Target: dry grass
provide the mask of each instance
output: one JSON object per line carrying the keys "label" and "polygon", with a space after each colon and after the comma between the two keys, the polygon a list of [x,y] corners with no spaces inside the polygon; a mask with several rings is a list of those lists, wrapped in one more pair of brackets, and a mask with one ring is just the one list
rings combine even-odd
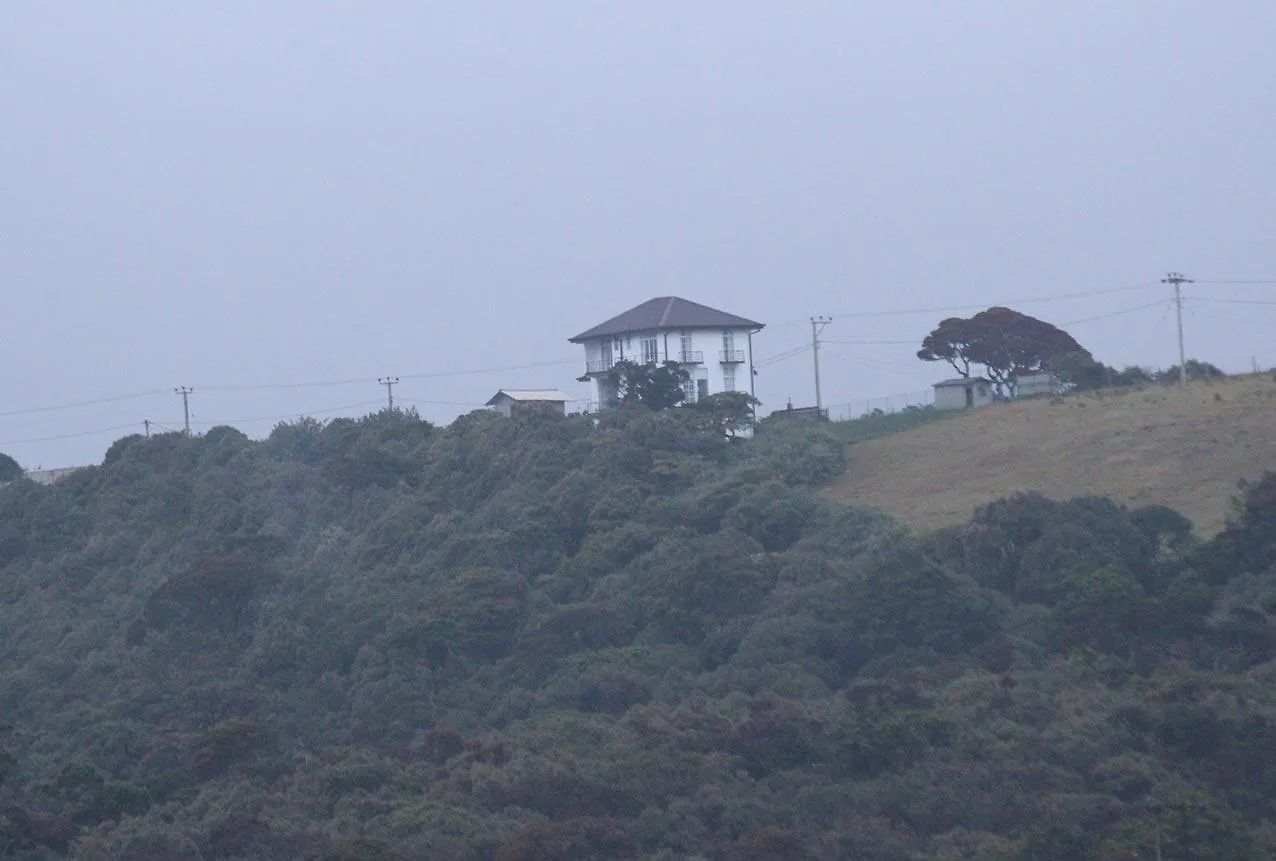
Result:
{"label": "dry grass", "polygon": [[1158,388],[1119,394],[1093,394],[992,406],[967,415],[850,446],[848,473],[828,492],[835,498],[878,505],[902,521],[927,528],[965,521],[979,505],[1020,490],[1036,490],[1059,500],[1080,495],[1103,495],[1133,507],[1166,504],[1192,519],[1201,535],[1220,531],[1239,480],[1276,468],[1276,381],[1269,373],[1177,388]]}

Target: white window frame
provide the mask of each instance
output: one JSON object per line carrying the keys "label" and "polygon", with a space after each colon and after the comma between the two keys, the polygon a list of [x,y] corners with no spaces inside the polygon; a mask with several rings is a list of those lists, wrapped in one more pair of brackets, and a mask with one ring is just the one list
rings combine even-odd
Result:
{"label": "white window frame", "polygon": [[644,337],[640,341],[640,355],[642,364],[659,364],[659,342],[658,338],[653,336],[649,338]]}

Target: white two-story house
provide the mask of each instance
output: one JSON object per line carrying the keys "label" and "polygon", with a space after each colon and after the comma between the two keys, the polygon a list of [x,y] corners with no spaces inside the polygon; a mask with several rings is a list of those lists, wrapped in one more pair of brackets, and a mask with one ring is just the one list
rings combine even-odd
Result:
{"label": "white two-story house", "polygon": [[726,391],[754,392],[752,336],[763,328],[763,324],[677,297],[659,297],[646,302],[568,339],[585,347],[585,373],[580,379],[595,382],[595,399],[601,408],[617,403],[617,390],[607,374],[618,361],[628,360],[642,364],[676,362],[690,375],[684,390],[686,402],[693,403],[702,397]]}

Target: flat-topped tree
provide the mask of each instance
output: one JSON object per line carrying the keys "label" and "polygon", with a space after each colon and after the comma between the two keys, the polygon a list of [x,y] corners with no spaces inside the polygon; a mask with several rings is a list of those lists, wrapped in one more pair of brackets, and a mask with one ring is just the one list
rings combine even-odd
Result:
{"label": "flat-topped tree", "polygon": [[960,376],[969,378],[971,361],[969,354],[972,338],[972,328],[968,319],[954,317],[942,320],[936,329],[925,338],[917,356],[924,361],[947,361]]}
{"label": "flat-topped tree", "polygon": [[947,318],[926,337],[917,355],[924,361],[947,361],[962,377],[969,377],[971,364],[982,365],[1000,395],[1013,395],[1017,379],[1021,376],[1047,371],[1052,361],[1069,354],[1090,357],[1089,353],[1068,333],[1051,324],[1005,307],[995,306],[968,318]]}

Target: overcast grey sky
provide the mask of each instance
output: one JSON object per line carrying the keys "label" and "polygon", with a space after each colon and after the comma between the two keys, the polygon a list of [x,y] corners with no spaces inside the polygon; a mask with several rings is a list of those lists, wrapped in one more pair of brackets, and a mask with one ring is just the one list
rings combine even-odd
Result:
{"label": "overcast grey sky", "polygon": [[[826,339],[919,341],[944,313],[853,318],[858,313],[986,304],[1129,287],[1103,295],[1014,306],[1058,324],[1125,310],[1168,296],[1157,280],[1171,268],[1207,280],[1275,279],[1276,5],[1268,0],[1209,2],[981,2],[305,3],[6,3],[0,6],[0,277],[3,292],[0,448],[29,468],[97,462],[108,443],[132,428],[40,442],[25,440],[182,418],[173,386],[190,385],[197,429],[229,421],[260,437],[283,415],[365,413],[383,396],[375,377],[400,375],[399,396],[443,422],[505,386],[555,385],[582,399],[581,350],[565,338],[653,296],[675,294],[770,324],[754,345],[760,359],[809,343],[809,315],[834,314]],[[926,389],[945,369],[917,361],[913,344],[828,344],[823,393],[831,405]],[[1276,364],[1276,305],[1195,301],[1186,314],[1189,353],[1233,370]],[[1100,359],[1115,365],[1175,363],[1174,314],[1159,306],[1068,327]],[[761,368],[757,391],[768,409],[814,401],[809,352]],[[1198,284],[1188,296],[1276,303],[1276,285]],[[145,393],[149,395],[51,412],[30,409]],[[523,370],[449,377],[461,371],[561,362]],[[315,388],[214,388],[354,380]]]}

